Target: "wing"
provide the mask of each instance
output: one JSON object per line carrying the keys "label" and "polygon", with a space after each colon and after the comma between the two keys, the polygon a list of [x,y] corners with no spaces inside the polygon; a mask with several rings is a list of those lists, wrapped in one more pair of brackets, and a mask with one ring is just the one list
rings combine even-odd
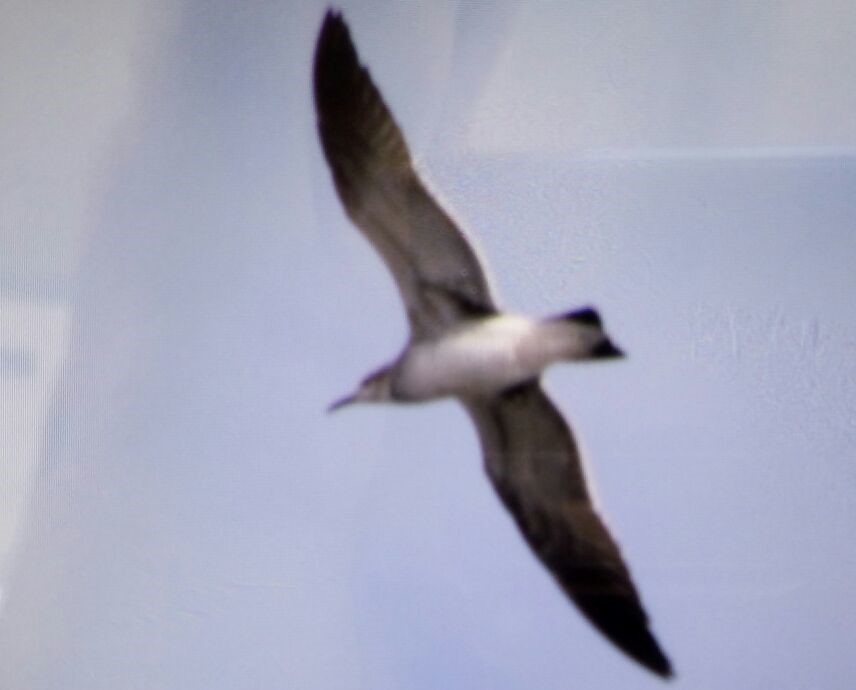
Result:
{"label": "wing", "polygon": [[338,13],[328,10],[317,43],[314,67],[314,89],[319,133],[326,158],[332,172],[337,191],[349,216],[381,255],[393,275],[403,299],[413,335],[417,338],[438,335],[462,319],[496,312],[486,279],[474,251],[455,224],[425,189],[413,168],[404,138],[365,68],[361,67],[346,24]]}
{"label": "wing", "polygon": [[512,514],[526,540],[563,589],[589,621],[625,653],[657,674],[666,677],[671,675],[671,665],[648,628],[648,619],[618,548],[591,502],[578,452],[568,425],[538,383],[534,381],[523,384],[489,400],[463,401],[478,430],[488,473],[503,502]]}

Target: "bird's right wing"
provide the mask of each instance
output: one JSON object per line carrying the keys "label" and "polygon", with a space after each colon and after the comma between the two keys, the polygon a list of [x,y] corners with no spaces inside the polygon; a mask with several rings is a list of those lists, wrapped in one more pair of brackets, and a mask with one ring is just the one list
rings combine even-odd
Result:
{"label": "bird's right wing", "polygon": [[338,13],[328,10],[317,42],[314,67],[314,92],[320,138],[339,195],[349,216],[380,254],[391,271],[404,301],[412,331],[416,338],[440,335],[461,320],[470,316],[493,313],[495,308],[486,279],[475,253],[459,229],[426,190],[413,168],[405,140],[366,69],[361,66],[346,24]]}
{"label": "bird's right wing", "polygon": [[671,665],[648,628],[648,618],[617,546],[594,508],[587,489],[581,461],[569,427],[536,380],[517,387],[488,400],[463,400],[478,430],[488,473],[502,501],[512,514],[526,541],[584,615],[610,640],[631,657],[654,672],[665,677],[671,675]]}

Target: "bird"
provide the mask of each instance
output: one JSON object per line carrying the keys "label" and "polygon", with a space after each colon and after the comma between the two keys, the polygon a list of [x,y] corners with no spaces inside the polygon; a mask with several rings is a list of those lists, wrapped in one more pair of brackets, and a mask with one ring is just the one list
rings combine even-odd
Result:
{"label": "bird", "polygon": [[342,13],[331,8],[324,16],[314,52],[313,87],[318,135],[335,187],[346,214],[377,251],[391,273],[404,304],[411,337],[397,358],[365,377],[355,391],[333,402],[330,411],[361,402],[413,403],[447,397],[459,399],[477,429],[487,475],[528,545],[586,619],[620,650],[653,673],[668,679],[673,673],[672,665],[650,629],[649,619],[617,545],[597,511],[588,488],[578,447],[567,422],[539,383],[543,370],[553,362],[601,360],[625,356],[606,333],[598,310],[588,306],[546,318],[531,318],[501,311],[495,303],[481,262],[463,232],[426,188],[417,171],[400,128],[360,59]]}

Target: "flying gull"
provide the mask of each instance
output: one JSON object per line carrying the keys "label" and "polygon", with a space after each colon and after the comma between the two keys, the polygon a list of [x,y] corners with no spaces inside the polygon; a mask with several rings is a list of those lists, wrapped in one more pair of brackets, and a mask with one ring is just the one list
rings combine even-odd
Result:
{"label": "flying gull", "polygon": [[314,93],[320,139],[340,198],[349,217],[382,256],[402,295],[411,334],[404,351],[392,362],[366,377],[355,392],[333,403],[331,410],[356,402],[414,402],[450,396],[459,399],[477,427],[488,476],[531,548],[586,618],[622,651],[655,673],[668,678],[672,666],[649,629],[648,618],[618,548],[595,509],[586,482],[579,453],[567,423],[541,387],[538,379],[546,366],[559,361],[589,360],[623,356],[605,333],[598,313],[589,307],[541,320],[499,312],[492,298],[482,266],[460,229],[426,190],[415,171],[404,137],[358,56],[341,14],[328,10],[317,42],[314,64]]}

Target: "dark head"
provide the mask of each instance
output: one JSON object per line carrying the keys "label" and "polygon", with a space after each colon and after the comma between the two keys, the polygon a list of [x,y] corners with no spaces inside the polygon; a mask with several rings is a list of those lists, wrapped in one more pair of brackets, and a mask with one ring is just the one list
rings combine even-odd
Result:
{"label": "dark head", "polygon": [[575,328],[575,345],[571,359],[598,359],[621,358],[626,356],[624,352],[614,344],[606,333],[599,313],[591,307],[587,307],[572,311],[557,317],[553,320],[573,324]]}
{"label": "dark head", "polygon": [[391,382],[391,367],[387,366],[380,369],[366,377],[360,384],[356,391],[333,402],[328,408],[328,412],[332,412],[346,405],[359,402],[381,402],[392,399]]}

